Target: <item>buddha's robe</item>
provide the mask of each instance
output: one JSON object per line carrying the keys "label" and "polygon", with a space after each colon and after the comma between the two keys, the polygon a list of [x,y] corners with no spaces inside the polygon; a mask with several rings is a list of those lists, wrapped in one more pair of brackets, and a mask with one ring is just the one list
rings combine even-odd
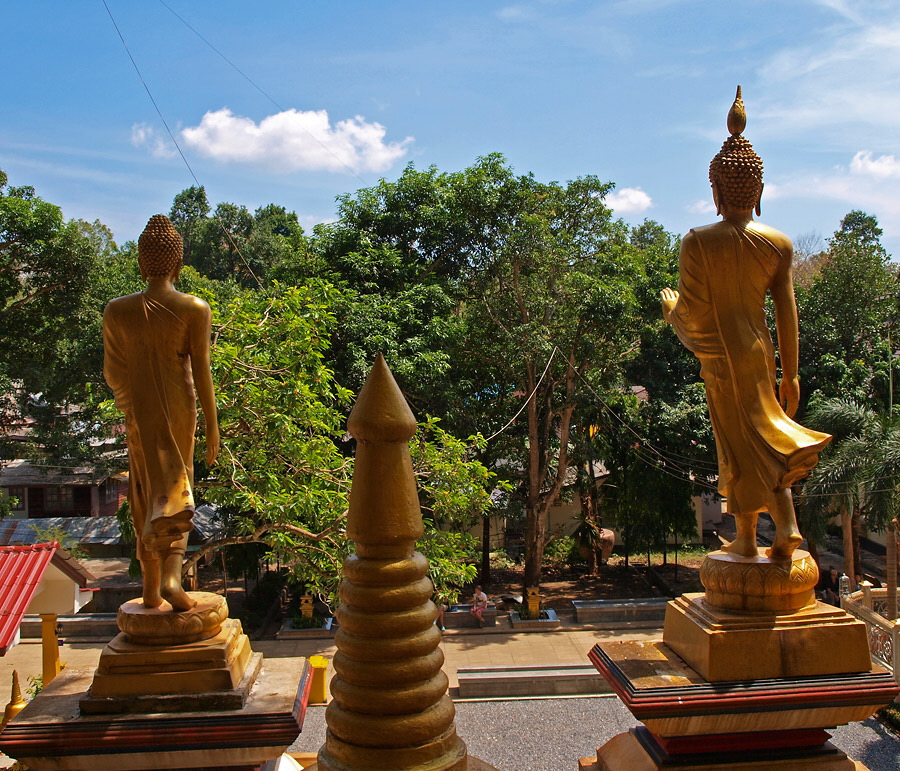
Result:
{"label": "buddha's robe", "polygon": [[787,417],[776,396],[776,373],[774,349],[765,316],[765,296],[790,253],[785,254],[757,228],[740,228],[725,222],[692,230],[683,247],[680,259],[679,297],[670,320],[683,344],[699,357],[717,449],[719,473],[719,492],[728,499],[728,510],[734,514],[753,514],[767,509],[767,495],[802,478],[814,467],[819,453],[831,436],[807,429]]}
{"label": "buddha's robe", "polygon": [[155,558],[191,529],[194,509],[193,486],[193,451],[197,412],[188,341],[188,325],[171,310],[141,292],[112,300],[106,307],[103,323],[105,355],[104,374],[114,393],[116,406],[124,412],[129,456],[129,504],[136,532],[138,558]]}

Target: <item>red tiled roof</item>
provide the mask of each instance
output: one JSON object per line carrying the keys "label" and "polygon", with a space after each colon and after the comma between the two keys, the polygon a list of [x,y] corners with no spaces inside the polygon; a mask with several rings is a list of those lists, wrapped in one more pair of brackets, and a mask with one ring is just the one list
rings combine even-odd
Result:
{"label": "red tiled roof", "polygon": [[8,546],[0,547],[0,655],[4,655],[12,645],[25,613],[47,568],[51,563],[59,547],[57,542],[21,546]]}

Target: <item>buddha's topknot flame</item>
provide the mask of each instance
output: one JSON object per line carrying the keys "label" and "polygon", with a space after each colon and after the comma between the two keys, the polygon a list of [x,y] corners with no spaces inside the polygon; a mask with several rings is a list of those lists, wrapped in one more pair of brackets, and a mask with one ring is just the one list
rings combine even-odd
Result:
{"label": "buddha's topknot flame", "polygon": [[736,97],[728,115],[727,123],[730,134],[718,154],[712,159],[709,169],[710,182],[716,185],[722,202],[739,209],[751,209],[758,205],[762,188],[763,162],[753,149],[749,141],[740,134],[746,126],[746,115],[742,99],[740,86],[738,86]]}

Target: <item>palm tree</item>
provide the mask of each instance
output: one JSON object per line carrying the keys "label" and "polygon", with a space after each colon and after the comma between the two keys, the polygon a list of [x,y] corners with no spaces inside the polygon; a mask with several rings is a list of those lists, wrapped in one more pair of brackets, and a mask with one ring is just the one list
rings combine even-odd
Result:
{"label": "palm tree", "polygon": [[810,410],[807,421],[811,427],[830,433],[834,436],[832,443],[822,454],[819,463],[804,484],[801,499],[801,511],[806,519],[817,519],[821,522],[837,513],[841,515],[844,534],[845,573],[853,577],[859,568],[854,559],[855,520],[864,515],[873,531],[887,530],[887,572],[888,618],[897,618],[897,519],[900,514],[900,411],[885,415],[853,400],[832,398],[821,401]]}

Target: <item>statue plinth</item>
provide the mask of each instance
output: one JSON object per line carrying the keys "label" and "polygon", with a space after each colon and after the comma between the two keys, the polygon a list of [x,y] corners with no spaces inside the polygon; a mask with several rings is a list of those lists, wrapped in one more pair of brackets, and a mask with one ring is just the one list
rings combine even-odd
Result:
{"label": "statue plinth", "polygon": [[66,669],[19,714],[0,735],[0,750],[31,768],[58,771],[159,771],[166,769],[228,769],[232,771],[257,771],[264,762],[280,757],[298,736],[304,719],[311,676],[309,664],[304,658],[273,658],[266,661],[242,709],[217,708],[194,712],[185,706],[176,714],[140,714],[86,715],[78,710],[94,676],[90,669]]}
{"label": "statue plinth", "polygon": [[[864,771],[865,766],[852,760],[828,742],[827,728],[865,719],[899,693],[892,674],[880,667],[869,667],[863,672],[849,672],[838,675],[790,676],[768,679],[743,679],[711,684],[661,641],[625,641],[597,644],[588,656],[629,710],[644,726],[616,736],[598,750],[597,757],[580,760],[579,771],[655,771],[676,766],[687,771],[797,769],[821,771]],[[763,654],[748,647],[740,651],[744,658]]]}
{"label": "statue plinth", "polygon": [[213,593],[193,592],[188,595],[198,603],[191,610],[176,613],[167,608],[167,602],[158,608],[145,608],[139,598],[126,603],[119,608],[117,621],[121,631],[102,651],[89,696],[82,699],[81,709],[85,714],[190,711],[214,708],[241,708],[261,664],[261,655],[253,653],[239,621],[229,618],[225,599]]}
{"label": "statue plinth", "polygon": [[796,550],[790,560],[774,560],[767,557],[765,549],[759,547],[757,556],[749,557],[722,551],[709,553],[700,567],[700,579],[706,591],[706,600],[708,604],[721,609],[743,612],[776,613],[792,612],[815,605],[815,589],[819,575],[816,563],[806,551]]}
{"label": "statue plinth", "polygon": [[864,771],[865,767],[830,745],[827,728],[864,719],[895,697],[899,689],[890,672],[871,664],[865,625],[842,610],[814,600],[818,568],[806,552],[796,550],[789,560],[771,560],[761,548],[755,558],[714,551],[704,562],[700,574],[707,593],[686,594],[668,603],[662,641],[602,643],[594,647],[589,657],[629,709],[645,726],[617,735],[598,750],[597,757],[580,761],[580,771],[655,771],[675,765],[686,771],[705,769],[806,769],[818,771]]}
{"label": "statue plinth", "polygon": [[257,771],[261,764],[280,756],[300,733],[312,683],[312,669],[304,658],[271,659],[263,664],[263,655],[253,652],[238,620],[229,619],[226,601],[214,593],[188,593],[195,606],[188,611],[172,612],[166,605],[147,609],[139,599],[123,604],[117,617],[121,631],[102,651],[97,670],[66,670],[25,708],[0,736],[0,750],[32,767],[58,771],[160,771],[164,769],[233,769],[237,771]]}
{"label": "statue plinth", "polygon": [[225,598],[211,592],[189,592],[188,596],[196,601],[196,606],[186,611],[175,612],[165,599],[158,608],[145,607],[140,597],[122,604],[117,611],[117,625],[131,643],[142,645],[178,645],[191,643],[215,636],[229,615]]}
{"label": "statue plinth", "polygon": [[668,604],[662,641],[709,682],[833,674],[867,671],[871,665],[865,625],[842,610],[816,601],[814,593],[819,571],[807,552],[796,550],[791,560],[773,561],[760,549],[757,557],[746,557],[719,551],[709,554],[701,567],[701,578],[707,590],[705,594],[686,594]]}
{"label": "statue plinth", "polygon": [[589,657],[629,709],[645,725],[614,737],[598,750],[597,757],[580,761],[580,771],[655,771],[675,765],[682,769],[806,769],[818,771],[863,771],[865,767],[831,746],[826,728],[865,719],[900,692],[890,672],[871,664],[865,625],[840,609],[809,599],[818,572],[806,552],[795,552],[791,561],[770,561],[760,549],[759,557],[743,557],[721,552],[710,554],[700,572],[708,592],[683,595],[668,604],[662,640],[596,644]]}

